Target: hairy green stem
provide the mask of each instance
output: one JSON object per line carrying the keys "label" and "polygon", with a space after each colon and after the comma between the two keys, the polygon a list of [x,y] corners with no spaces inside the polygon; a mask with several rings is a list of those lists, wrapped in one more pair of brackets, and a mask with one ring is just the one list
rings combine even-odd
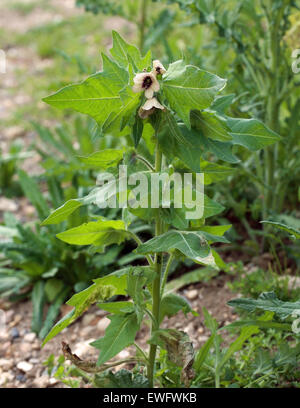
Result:
{"label": "hairy green stem", "polygon": [[163,276],[161,287],[161,298],[163,295],[166,283],[170,268],[172,264],[174,257],[174,253],[170,254],[166,267],[164,271]]}
{"label": "hairy green stem", "polygon": [[[151,332],[152,337],[153,332],[159,328],[160,302],[161,298],[160,293],[161,282],[162,260],[162,254],[155,254],[155,264],[156,276],[153,282],[152,295],[152,314],[156,321],[156,323],[152,321]],[[148,371],[147,373],[150,387],[153,387],[155,368],[155,360],[157,348],[157,345],[152,344],[150,345],[149,358]],[[159,148],[158,140],[156,144],[155,165],[155,171],[160,173],[162,164],[162,154]],[[160,218],[159,209],[157,211],[155,222],[155,236],[161,235],[162,231],[162,223]]]}

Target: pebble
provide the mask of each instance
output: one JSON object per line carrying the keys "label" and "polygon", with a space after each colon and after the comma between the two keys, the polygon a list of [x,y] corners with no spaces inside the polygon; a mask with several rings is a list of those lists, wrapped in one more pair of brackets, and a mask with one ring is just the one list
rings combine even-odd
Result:
{"label": "pebble", "polygon": [[194,289],[189,291],[188,291],[186,295],[186,296],[189,300],[193,300],[197,298],[198,296],[198,290]]}
{"label": "pebble", "polygon": [[23,342],[19,344],[19,350],[22,354],[23,355],[27,354],[31,352],[31,344],[27,342]]}
{"label": "pebble", "polygon": [[26,373],[27,372],[29,372],[33,367],[33,365],[32,364],[25,361],[22,361],[18,363],[17,366],[18,369]]}
{"label": "pebble", "polygon": [[49,377],[46,375],[42,375],[44,376],[41,376],[37,378],[33,381],[33,385],[34,385],[38,388],[46,388],[46,385],[47,387],[49,381]]}
{"label": "pebble", "polygon": [[[86,337],[90,335],[93,330],[94,332],[95,328],[92,326],[88,326],[84,327],[81,331],[81,333],[82,337]],[[77,336],[76,337],[77,339]]]}
{"label": "pebble", "polygon": [[13,361],[11,360],[6,359],[2,358],[0,360],[0,368],[6,371],[7,370],[11,369],[13,366]]}
{"label": "pebble", "polygon": [[87,314],[85,314],[82,319],[82,322],[83,326],[87,326],[91,323],[95,316],[93,314],[89,313]]}
{"label": "pebble", "polygon": [[10,332],[10,334],[13,340],[14,339],[15,339],[20,337],[19,330],[15,327],[13,327]]}
{"label": "pebble", "polygon": [[23,339],[24,339],[25,342],[29,342],[30,343],[34,342],[34,341],[36,338],[36,334],[32,332],[30,333],[25,334]]}
{"label": "pebble", "polygon": [[199,336],[198,339],[199,342],[206,342],[207,341],[209,337],[204,335],[203,336]]}
{"label": "pebble", "polygon": [[10,381],[12,381],[14,377],[12,373],[9,372],[5,373],[5,372],[1,374],[0,379],[0,386],[4,385]]}
{"label": "pebble", "polygon": [[26,382],[26,376],[22,374],[18,374],[16,377],[16,381],[17,380],[21,382]]}
{"label": "pebble", "polygon": [[97,324],[97,330],[101,331],[99,332],[104,332],[110,323],[110,320],[106,317],[102,317],[104,318],[101,318]]}

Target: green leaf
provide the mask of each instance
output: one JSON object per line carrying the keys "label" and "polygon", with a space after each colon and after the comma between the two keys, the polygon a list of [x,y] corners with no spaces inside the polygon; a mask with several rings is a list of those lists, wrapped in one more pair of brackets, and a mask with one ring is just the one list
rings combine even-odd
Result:
{"label": "green leaf", "polygon": [[66,202],[61,206],[52,212],[41,224],[42,226],[46,225],[57,224],[65,220],[70,215],[78,208],[83,204],[82,200],[78,199],[71,199]]}
{"label": "green leaf", "polygon": [[134,306],[132,302],[126,301],[117,301],[119,302],[114,302],[98,303],[97,306],[98,307],[103,310],[107,311],[113,314],[122,314],[122,315],[133,312],[134,310]]}
{"label": "green leaf", "polygon": [[170,317],[177,314],[181,309],[185,315],[190,312],[195,316],[199,315],[198,314],[192,310],[190,305],[187,300],[183,297],[179,295],[171,293],[164,295],[161,302],[160,311],[160,321],[161,323],[165,316]]}
{"label": "green leaf", "polygon": [[100,126],[104,124],[108,117],[115,112],[119,112],[123,105],[119,92],[128,84],[129,80],[128,74],[126,70],[105,56],[103,56],[103,71],[95,74],[91,76],[81,83],[67,86],[63,88],[54,94],[43,99],[47,103],[51,105],[62,109],[71,108],[77,111],[88,115],[95,119]]}
{"label": "green leaf", "polygon": [[138,320],[139,325],[143,319],[145,306],[144,305],[144,293],[143,288],[154,280],[156,272],[153,268],[149,267],[132,267],[128,275],[127,286],[127,292],[129,296],[133,299],[136,313]]}
{"label": "green leaf", "polygon": [[214,182],[218,182],[226,178],[234,173],[235,169],[232,168],[227,166],[223,166],[216,163],[211,162],[201,161],[201,171],[204,172],[204,184],[210,184]]}
{"label": "green leaf", "polygon": [[210,110],[215,111],[219,113],[224,114],[228,108],[229,108],[233,101],[235,97],[235,94],[230,94],[228,95],[222,95],[224,96],[217,95],[214,101],[210,107]]}
{"label": "green leaf", "polygon": [[270,221],[261,221],[261,223],[264,223],[272,225],[276,228],[287,232],[291,235],[296,239],[300,239],[300,231],[295,228],[292,227],[282,223]]}
{"label": "green leaf", "polygon": [[99,301],[103,301],[108,299],[115,295],[126,295],[127,281],[127,275],[129,272],[130,268],[124,268],[122,269],[100,278],[94,280],[94,284],[82,291],[72,296],[67,303],[69,305],[75,308],[71,311],[58,322],[56,324],[52,329],[43,342],[43,346],[85,312],[90,305]]}
{"label": "green leaf", "polygon": [[291,324],[288,324],[270,321],[252,320],[240,320],[232,323],[226,326],[224,326],[219,330],[235,328],[248,327],[255,326],[261,328],[272,328],[278,330],[291,331]]}
{"label": "green leaf", "polygon": [[181,231],[171,230],[140,245],[136,250],[137,253],[144,254],[160,252],[167,252],[176,249],[189,258],[193,259],[194,261],[203,263],[206,259],[209,260],[212,256],[208,241],[215,242],[228,242],[225,238],[212,235],[203,231]]}
{"label": "green leaf", "polygon": [[191,113],[191,119],[193,128],[199,130],[205,137],[223,142],[229,141],[233,138],[230,134],[230,129],[227,125],[225,119],[216,115],[214,112],[206,111],[201,112],[193,110]]}
{"label": "green leaf", "polygon": [[207,232],[213,235],[222,236],[226,233],[225,232],[229,230],[232,226],[233,225],[218,225],[216,226],[204,226],[200,227],[200,230],[203,231]]}
{"label": "green leaf", "polygon": [[118,388],[116,389],[123,388],[149,388],[149,384],[148,379],[141,374],[137,373],[134,374],[130,371],[125,369],[121,369],[114,373],[111,371],[106,371],[103,373],[95,375],[94,381],[97,388]]}
{"label": "green leaf", "polygon": [[130,120],[135,114],[140,102],[141,95],[138,93],[134,93],[131,86],[128,86],[120,92],[120,94],[122,105],[118,110],[111,112],[105,121],[102,128],[103,132],[111,132],[115,131],[117,135],[127,125]]}
{"label": "green leaf", "polygon": [[151,64],[151,59],[152,59],[150,50],[145,57],[142,57],[138,48],[128,43],[115,31],[112,32],[113,42],[113,46],[110,50],[110,52],[119,65],[127,69],[129,63],[134,64],[135,70],[143,71],[143,69],[148,68]]}
{"label": "green leaf", "polygon": [[100,350],[100,354],[97,363],[99,365],[103,364],[112,358],[125,348],[134,343],[136,334],[139,329],[139,326],[137,321],[137,317],[135,313],[131,313],[124,316],[118,315],[108,316],[111,322],[107,329],[106,329],[104,337],[101,338],[91,343],[92,346]]}
{"label": "green leaf", "polygon": [[32,321],[32,325],[31,327],[32,331],[38,334],[42,326],[43,320],[43,316],[44,306],[46,301],[45,290],[45,282],[41,280],[40,280],[35,283],[32,293],[33,314]]}
{"label": "green leaf", "polygon": [[60,312],[61,307],[64,302],[70,291],[70,287],[63,287],[59,293],[57,295],[50,306],[49,306],[46,317],[43,323],[43,325],[39,333],[39,338],[43,339],[49,332],[55,320],[59,314]]}
{"label": "green leaf", "polygon": [[222,90],[226,84],[225,80],[215,75],[191,65],[185,65],[184,61],[180,60],[170,64],[167,71],[163,76],[163,90],[169,102],[171,107],[180,117],[189,129],[190,127],[190,111],[193,109],[197,109],[201,110],[209,107],[213,101],[218,92]]}
{"label": "green leaf", "polygon": [[39,188],[35,181],[30,177],[22,170],[19,170],[18,173],[20,184],[25,195],[33,205],[36,209],[40,218],[43,219],[47,217],[49,213],[49,209],[46,201],[41,193]]}
{"label": "green leaf", "polygon": [[132,135],[134,143],[135,148],[137,148],[139,144],[141,138],[143,134],[144,122],[139,116],[140,115],[136,115],[135,121],[132,130]]}
{"label": "green leaf", "polygon": [[208,355],[209,351],[213,344],[215,339],[216,333],[213,333],[205,343],[198,351],[196,355],[194,364],[193,366],[197,372],[199,372]]}
{"label": "green leaf", "polygon": [[57,234],[57,238],[67,243],[75,245],[91,245],[91,244],[99,246],[108,245],[115,243],[120,244],[129,235],[125,229],[125,225],[123,221],[119,220],[100,220],[98,221],[85,223],[79,226],[65,231]]}
{"label": "green leaf", "polygon": [[53,278],[47,280],[44,288],[47,299],[49,302],[50,304],[56,298],[59,292],[60,292],[64,285],[63,281],[60,279]]}
{"label": "green leaf", "polygon": [[300,301],[292,302],[286,302],[279,300],[274,292],[264,292],[257,299],[245,298],[234,299],[229,301],[228,306],[240,308],[249,312],[252,312],[258,309],[266,311],[270,311],[276,313],[280,318],[284,319],[291,315],[296,311],[300,311]]}
{"label": "green leaf", "polygon": [[230,129],[233,140],[232,139],[233,144],[238,144],[243,146],[247,148],[252,151],[256,151],[272,144],[280,140],[280,136],[265,125],[257,119],[243,119],[233,118],[227,117],[227,124]]}
{"label": "green leaf", "polygon": [[94,153],[86,157],[81,156],[77,156],[79,160],[87,166],[93,168],[97,167],[95,168],[108,169],[106,168],[117,166],[120,161],[122,160],[124,151],[119,149],[106,149]]}

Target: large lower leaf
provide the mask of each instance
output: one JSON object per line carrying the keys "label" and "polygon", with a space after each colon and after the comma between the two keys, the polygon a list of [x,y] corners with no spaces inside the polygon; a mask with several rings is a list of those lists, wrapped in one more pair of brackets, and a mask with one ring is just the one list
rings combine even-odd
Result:
{"label": "large lower leaf", "polygon": [[93,285],[82,291],[72,296],[67,303],[69,305],[75,307],[71,311],[60,320],[52,329],[45,339],[43,345],[45,344],[73,322],[86,311],[89,306],[94,303],[104,301],[115,295],[126,295],[127,281],[127,275],[130,269],[131,268],[125,268],[95,280]]}
{"label": "large lower leaf", "polygon": [[171,107],[179,116],[184,122],[189,129],[190,127],[190,111],[193,109],[197,109],[201,110],[209,107],[212,102],[219,91],[224,88],[226,84],[225,80],[215,75],[191,65],[185,65],[184,61],[179,60],[170,65],[163,77],[163,90],[169,102]]}
{"label": "large lower leaf", "polygon": [[125,348],[134,343],[135,338],[136,334],[139,329],[139,325],[137,321],[137,317],[135,313],[123,315],[118,315],[108,316],[111,322],[107,329],[106,329],[104,337],[101,338],[91,343],[91,345],[101,351],[98,360],[97,364],[100,365],[106,362],[116,355]]}

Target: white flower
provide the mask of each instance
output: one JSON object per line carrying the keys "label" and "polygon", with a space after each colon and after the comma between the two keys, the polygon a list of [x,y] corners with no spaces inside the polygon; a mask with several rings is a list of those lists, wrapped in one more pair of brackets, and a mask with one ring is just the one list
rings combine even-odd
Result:
{"label": "white flower", "polygon": [[147,100],[144,105],[140,108],[139,112],[139,116],[143,119],[147,118],[149,116],[153,113],[154,113],[155,109],[159,109],[164,110],[164,106],[160,104],[158,100],[154,97],[152,98]]}
{"label": "white flower", "polygon": [[154,60],[153,63],[153,70],[152,72],[156,75],[161,74],[161,75],[165,73],[166,71],[166,70],[162,64],[159,60]]}
{"label": "white flower", "polygon": [[147,100],[143,106],[142,107],[143,110],[149,110],[153,108],[153,107],[159,109],[164,110],[164,106],[161,105],[158,100],[154,97],[152,98]]}
{"label": "white flower", "polygon": [[140,73],[136,74],[133,80],[134,82],[133,89],[132,87],[133,92],[140,92],[145,91],[145,97],[150,100],[153,96],[154,92],[158,92],[160,88],[159,83],[156,78],[154,74],[150,72],[143,72],[145,73]]}

